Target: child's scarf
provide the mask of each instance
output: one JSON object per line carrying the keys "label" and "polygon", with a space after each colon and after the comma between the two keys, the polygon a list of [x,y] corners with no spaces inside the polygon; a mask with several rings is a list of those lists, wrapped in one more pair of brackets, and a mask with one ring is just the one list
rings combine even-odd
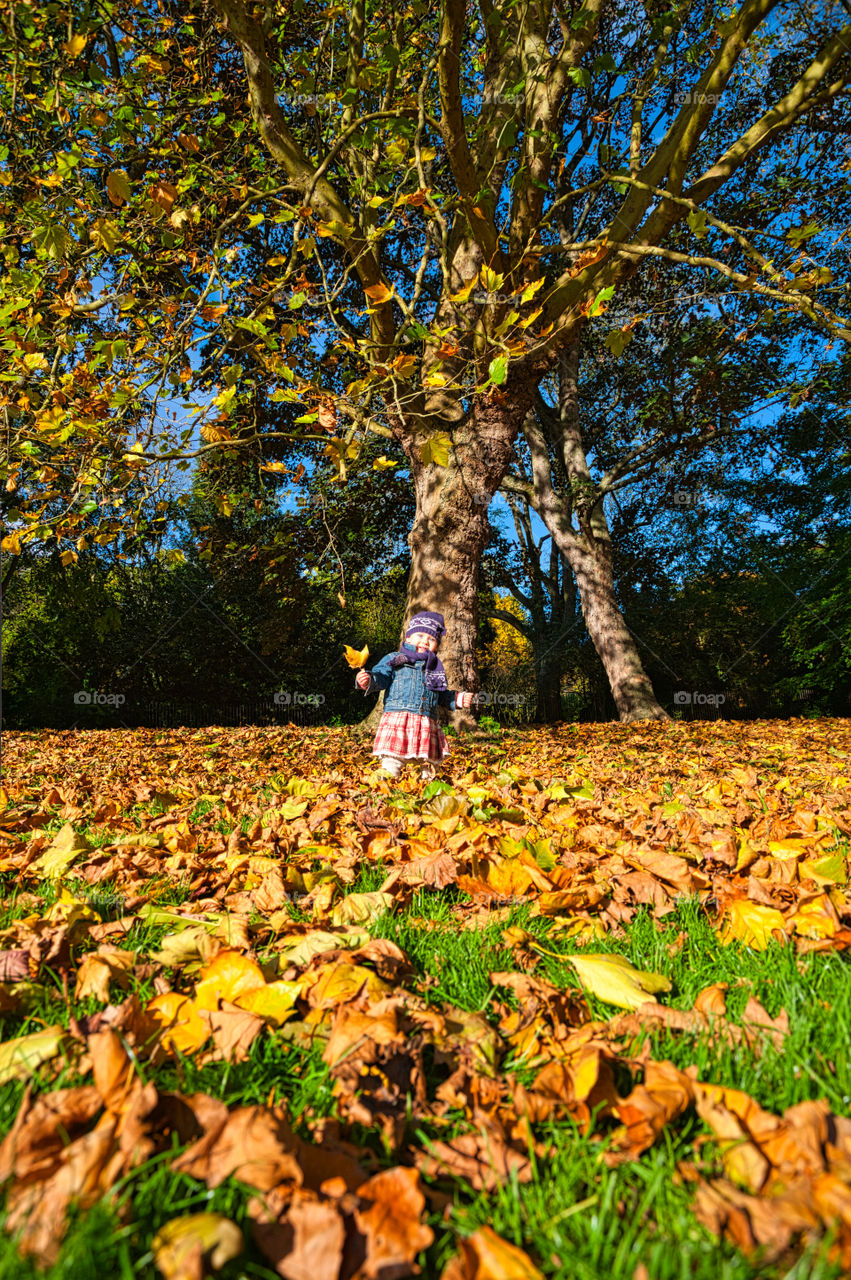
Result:
{"label": "child's scarf", "polygon": [[390,667],[397,668],[407,665],[415,665],[420,662],[424,662],[424,677],[426,686],[433,691],[440,691],[448,689],[446,677],[444,668],[436,653],[430,650],[418,654],[415,647],[404,642],[399,652],[391,659]]}

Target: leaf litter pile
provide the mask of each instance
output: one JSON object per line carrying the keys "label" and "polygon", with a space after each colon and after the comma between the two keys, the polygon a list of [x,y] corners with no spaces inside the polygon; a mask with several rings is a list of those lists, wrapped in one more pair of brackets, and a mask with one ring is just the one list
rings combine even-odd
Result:
{"label": "leaf litter pile", "polygon": [[[395,784],[374,775],[367,742],[349,729],[274,728],[7,733],[0,824],[3,907],[0,958],[2,1138],[0,1162],[9,1246],[22,1267],[56,1264],[71,1223],[107,1202],[134,1255],[171,1280],[246,1274],[300,1280],[392,1280],[424,1273],[448,1280],[527,1280],[544,1275],[599,1274],[580,1244],[605,1212],[640,1231],[645,1250],[606,1263],[606,1274],[640,1279],[666,1272],[664,1223],[631,1174],[662,1167],[687,1213],[692,1255],[735,1259],[744,1277],[818,1251],[826,1276],[851,1271],[851,1132],[845,1071],[851,907],[847,868],[851,825],[851,729],[846,721],[561,726],[454,738],[440,779],[424,785],[413,768]],[[836,1050],[809,1060],[772,972],[798,981],[804,1011]],[[179,1180],[188,1213],[138,1207],[153,1174]],[[782,1074],[794,1082],[794,1103],[781,1108],[739,1086]],[[817,997],[818,974],[831,973],[845,1004]],[[694,981],[698,973],[758,974],[755,980]],[[605,1206],[601,1188],[621,1188]]]}

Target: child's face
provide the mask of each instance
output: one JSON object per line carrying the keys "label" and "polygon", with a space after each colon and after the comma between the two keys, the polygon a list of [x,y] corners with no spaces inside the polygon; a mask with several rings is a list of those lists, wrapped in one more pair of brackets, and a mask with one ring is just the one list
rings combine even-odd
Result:
{"label": "child's face", "polygon": [[436,651],[438,646],[438,641],[426,632],[414,632],[408,638],[408,642],[418,650],[425,650]]}

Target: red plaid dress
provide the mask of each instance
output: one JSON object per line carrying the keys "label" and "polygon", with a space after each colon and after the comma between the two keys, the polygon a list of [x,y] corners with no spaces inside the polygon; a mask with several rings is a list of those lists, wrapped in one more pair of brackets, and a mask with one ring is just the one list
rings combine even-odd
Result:
{"label": "red plaid dress", "polygon": [[372,754],[381,757],[396,757],[400,759],[426,759],[438,761],[451,752],[444,733],[437,720],[425,715],[402,711],[389,711],[382,715],[376,735]]}

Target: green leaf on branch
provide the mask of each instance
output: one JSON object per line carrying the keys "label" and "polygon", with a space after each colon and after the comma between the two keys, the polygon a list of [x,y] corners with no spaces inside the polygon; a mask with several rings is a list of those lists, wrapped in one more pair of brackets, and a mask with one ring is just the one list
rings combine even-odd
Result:
{"label": "green leaf on branch", "polygon": [[613,296],[615,292],[615,286],[607,286],[600,291],[596,296],[588,311],[588,316],[592,318],[602,313],[607,303]]}
{"label": "green leaf on branch", "polygon": [[707,233],[707,215],[705,210],[701,209],[690,210],[688,217],[688,223],[695,235],[699,238],[703,238]]}
{"label": "green leaf on branch", "polygon": [[816,223],[812,221],[800,227],[790,229],[786,234],[786,238],[792,245],[798,245],[820,233],[821,227]]}
{"label": "green leaf on branch", "polygon": [[621,356],[626,347],[632,339],[634,335],[632,330],[622,329],[613,329],[607,335],[605,339],[604,344],[609,351],[617,358]]}
{"label": "green leaf on branch", "polygon": [[496,385],[500,385],[504,384],[507,378],[508,364],[508,358],[503,355],[494,358],[490,363],[489,368],[489,380]]}
{"label": "green leaf on branch", "polygon": [[74,239],[66,229],[58,224],[52,223],[38,228],[33,238],[42,256],[59,261],[68,255],[75,243]]}

